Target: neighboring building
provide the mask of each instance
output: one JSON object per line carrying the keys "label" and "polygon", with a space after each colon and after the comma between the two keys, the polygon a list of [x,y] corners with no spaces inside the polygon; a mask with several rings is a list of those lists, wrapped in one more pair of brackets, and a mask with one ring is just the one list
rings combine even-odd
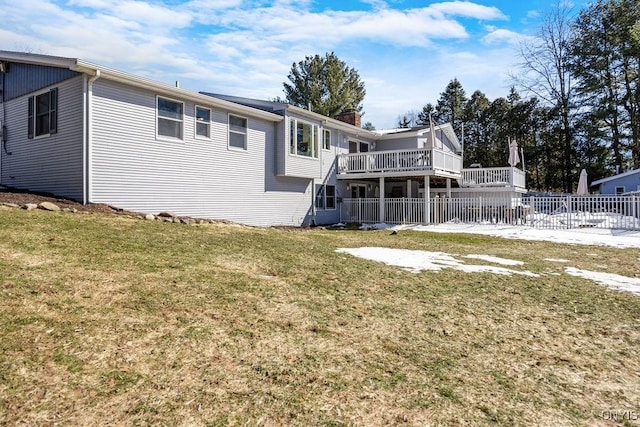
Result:
{"label": "neighboring building", "polygon": [[[0,185],[54,194],[87,203],[104,203],[123,209],[152,213],[171,211],[178,215],[231,220],[257,226],[327,224],[339,222],[357,199],[374,199],[376,220],[386,220],[389,198],[423,199],[425,208],[435,196],[462,197],[474,195],[519,197],[526,192],[523,171],[512,167],[463,170],[459,142],[450,125],[378,132],[361,129],[357,112],[345,112],[338,120],[283,103],[263,101],[189,91],[72,58],[0,51],[2,146],[0,150]],[[348,211],[346,220],[356,218]],[[429,222],[429,214],[419,221]]]}
{"label": "neighboring building", "polygon": [[640,191],[640,169],[636,169],[592,182],[590,186],[595,189],[593,193],[607,195],[620,195],[628,193],[634,193]]}

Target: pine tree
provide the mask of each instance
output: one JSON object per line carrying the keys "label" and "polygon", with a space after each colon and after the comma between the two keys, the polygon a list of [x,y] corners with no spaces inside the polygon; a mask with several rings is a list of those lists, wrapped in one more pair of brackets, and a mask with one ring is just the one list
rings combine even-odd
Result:
{"label": "pine tree", "polygon": [[357,71],[349,67],[332,52],[322,57],[320,55],[308,56],[302,61],[293,64],[288,77],[290,83],[283,83],[287,102],[293,105],[303,108],[308,108],[317,113],[330,117],[334,117],[343,112],[352,110],[361,111],[363,101],[366,91]]}
{"label": "pine tree", "polygon": [[454,78],[440,95],[435,108],[435,113],[433,118],[440,124],[445,123],[451,123],[455,132],[461,132],[463,111],[467,100],[465,92],[457,78]]}

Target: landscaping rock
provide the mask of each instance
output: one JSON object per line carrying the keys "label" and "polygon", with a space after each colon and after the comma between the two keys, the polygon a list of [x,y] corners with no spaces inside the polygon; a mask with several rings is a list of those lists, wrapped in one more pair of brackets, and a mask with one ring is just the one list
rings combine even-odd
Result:
{"label": "landscaping rock", "polygon": [[158,213],[157,217],[170,218],[175,218],[176,216],[173,212],[165,211]]}
{"label": "landscaping rock", "polygon": [[148,220],[152,221],[156,219],[156,217],[152,214],[146,214],[144,218],[147,220]]}
{"label": "landscaping rock", "polygon": [[61,210],[60,207],[53,203],[45,201],[46,202],[41,202],[38,206],[38,208],[49,211],[59,211]]}
{"label": "landscaping rock", "polygon": [[38,205],[33,203],[28,203],[24,205],[23,204],[22,209],[28,210],[34,210],[38,208]]}
{"label": "landscaping rock", "polygon": [[10,203],[6,202],[8,203],[3,203],[2,205],[9,208],[17,208],[20,206],[14,203]]}

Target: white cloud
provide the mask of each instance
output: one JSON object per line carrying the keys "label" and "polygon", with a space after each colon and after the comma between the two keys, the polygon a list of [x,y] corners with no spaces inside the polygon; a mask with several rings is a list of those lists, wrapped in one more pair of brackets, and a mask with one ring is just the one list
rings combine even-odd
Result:
{"label": "white cloud", "polygon": [[486,20],[497,20],[508,19],[498,8],[485,6],[466,1],[454,1],[450,2],[434,3],[428,8],[442,13],[444,14]]}
{"label": "white cloud", "polygon": [[0,0],[0,18],[5,24],[0,31],[0,49],[29,51],[38,53],[75,57],[166,82],[181,81],[182,88],[269,98],[282,95],[282,87],[292,64],[310,55],[333,51],[350,66],[357,69],[366,85],[365,118],[379,128],[393,126],[396,117],[405,111],[419,109],[427,102],[434,102],[451,78],[458,77],[469,92],[478,88],[487,92],[508,69],[510,59],[505,47],[510,36],[518,36],[513,30],[492,30],[478,43],[477,31],[471,28],[471,22],[503,21],[507,18],[499,9],[464,1],[441,2],[411,9],[401,9],[401,1],[364,0],[367,5],[356,11],[351,3],[347,10],[320,10],[312,0],[262,0],[248,3],[241,0],[192,0],[183,3],[135,0]]}
{"label": "white cloud", "polygon": [[482,41],[487,44],[506,44],[517,45],[528,37],[520,33],[511,30],[505,29],[492,29],[488,34],[482,37]]}

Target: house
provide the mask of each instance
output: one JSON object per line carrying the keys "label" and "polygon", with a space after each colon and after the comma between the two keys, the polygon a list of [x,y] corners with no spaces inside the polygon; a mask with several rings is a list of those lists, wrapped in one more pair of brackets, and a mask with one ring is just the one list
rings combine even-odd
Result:
{"label": "house", "polygon": [[605,178],[594,181],[591,183],[591,187],[594,188],[594,193],[606,195],[618,195],[640,191],[640,169],[636,169]]}
{"label": "house", "polygon": [[[368,221],[392,220],[400,198],[423,210],[416,222],[430,222],[430,204],[436,197],[505,196],[515,201],[526,192],[523,171],[513,167],[462,169],[461,145],[449,124],[375,133],[361,128],[359,114],[351,110],[334,119],[284,103],[189,91],[77,59],[4,51],[0,51],[0,65],[2,140],[0,150],[0,185],[56,194],[86,203],[104,203],[124,209],[149,213],[171,211],[178,215],[229,220],[252,225],[289,225],[330,224],[343,220]],[[360,209],[366,200],[368,212]]]}

